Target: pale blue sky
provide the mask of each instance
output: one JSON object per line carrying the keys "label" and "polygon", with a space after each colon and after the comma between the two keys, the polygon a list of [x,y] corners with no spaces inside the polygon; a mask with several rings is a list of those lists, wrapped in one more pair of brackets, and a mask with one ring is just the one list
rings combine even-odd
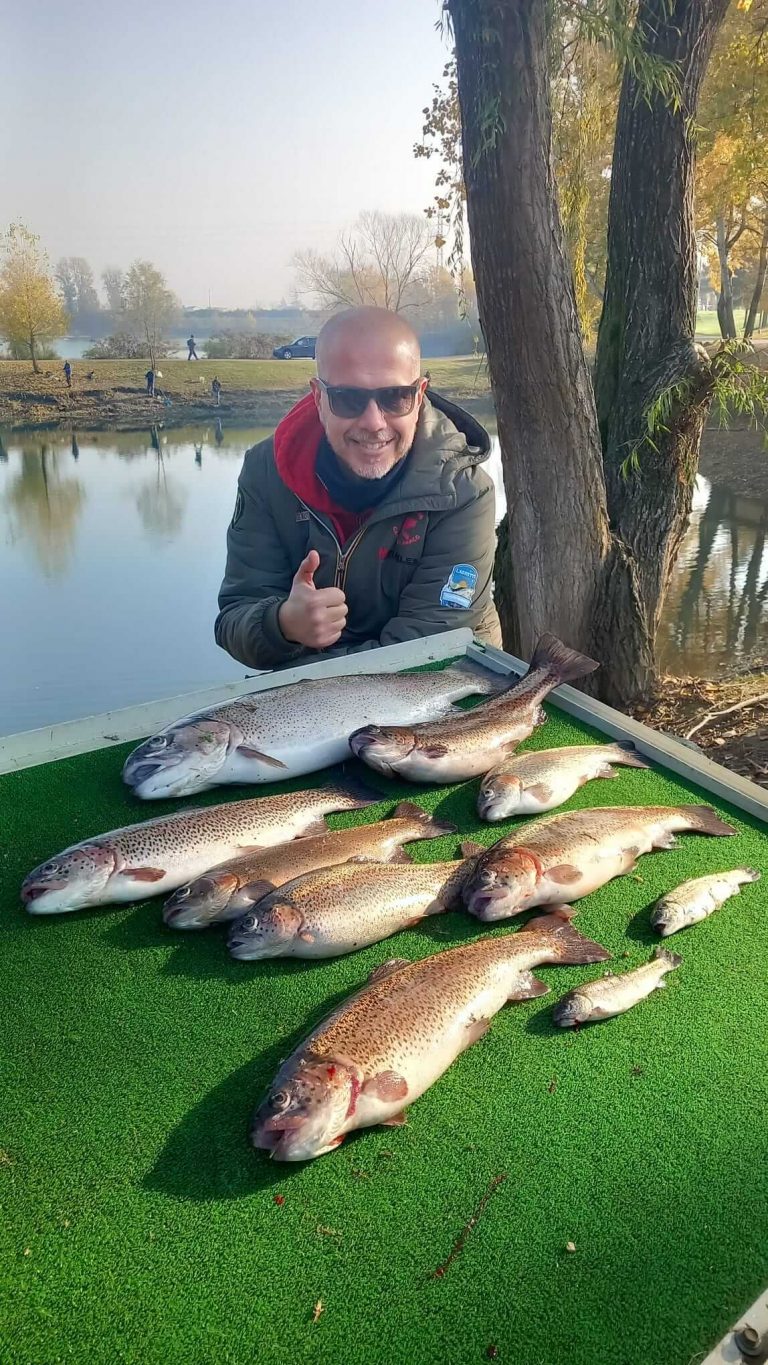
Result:
{"label": "pale blue sky", "polygon": [[97,274],[108,264],[126,265],[138,255],[155,261],[186,304],[212,303],[227,306],[276,303],[291,291],[291,253],[309,245],[325,250],[362,209],[421,211],[431,199],[435,162],[415,161],[410,150],[420,134],[423,110],[447,58],[447,45],[435,28],[440,12],[438,0],[276,0],[188,0],[137,0],[126,6],[111,0],[26,0],[0,0],[0,226],[19,218],[40,234],[52,260],[67,254],[86,256]]}

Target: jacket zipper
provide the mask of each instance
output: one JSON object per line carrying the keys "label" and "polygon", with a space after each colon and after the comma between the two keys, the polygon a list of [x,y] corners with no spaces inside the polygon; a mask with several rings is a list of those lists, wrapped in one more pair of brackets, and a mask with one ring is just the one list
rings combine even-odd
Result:
{"label": "jacket zipper", "polygon": [[334,578],[334,586],[338,587],[343,591],[346,580],[347,568],[350,557],[359,545],[367,528],[366,526],[362,526],[346,550],[342,550],[340,543],[332,527],[325,523],[302,499],[298,498],[301,504],[312,518],[325,530],[331,535],[337,550],[336,568]]}

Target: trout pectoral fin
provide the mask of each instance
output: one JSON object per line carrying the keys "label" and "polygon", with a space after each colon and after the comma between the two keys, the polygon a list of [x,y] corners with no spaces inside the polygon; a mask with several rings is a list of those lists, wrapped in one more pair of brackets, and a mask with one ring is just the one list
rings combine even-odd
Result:
{"label": "trout pectoral fin", "polygon": [[237,754],[248,759],[255,759],[260,761],[269,766],[285,770],[288,765],[270,755],[246,745],[239,745],[236,750]]}
{"label": "trout pectoral fin", "polygon": [[428,758],[437,758],[445,756],[449,751],[448,745],[437,743],[426,746],[418,746],[422,755]]}
{"label": "trout pectoral fin", "polygon": [[538,783],[526,789],[526,795],[541,803],[545,803],[551,800],[553,795],[552,788],[543,783]]}
{"label": "trout pectoral fin", "polygon": [[460,846],[461,853],[465,857],[475,856],[486,851],[485,846],[476,841],[469,840],[461,842]]}
{"label": "trout pectoral fin", "polygon": [[519,1001],[537,998],[549,993],[550,989],[545,982],[528,974],[523,974],[519,979],[508,997],[509,1000]]}
{"label": "trout pectoral fin", "polygon": [[563,864],[550,868],[546,869],[544,874],[548,880],[555,882],[557,884],[566,884],[583,879],[583,874],[577,866],[570,864]]}
{"label": "trout pectoral fin", "polygon": [[307,931],[303,930],[298,933],[298,938],[307,943],[311,944],[315,942],[315,936]]}
{"label": "trout pectoral fin", "polygon": [[468,1047],[483,1038],[490,1029],[490,1021],[484,1017],[476,1020],[472,1020],[467,1027],[467,1037],[466,1046]]}
{"label": "trout pectoral fin", "polygon": [[361,1088],[365,1094],[374,1094],[383,1101],[389,1101],[403,1099],[408,1095],[408,1085],[404,1078],[394,1071],[388,1070],[368,1079]]}
{"label": "trout pectoral fin", "polygon": [[407,1123],[407,1115],[405,1111],[401,1111],[400,1113],[394,1115],[387,1119],[381,1120],[380,1126],[401,1126]]}
{"label": "trout pectoral fin", "polygon": [[153,867],[124,867],[118,875],[142,882],[155,882],[163,879],[166,875],[165,870]]}
{"label": "trout pectoral fin", "polygon": [[302,839],[305,838],[328,834],[329,830],[327,824],[322,816],[312,817],[311,820],[297,837]]}

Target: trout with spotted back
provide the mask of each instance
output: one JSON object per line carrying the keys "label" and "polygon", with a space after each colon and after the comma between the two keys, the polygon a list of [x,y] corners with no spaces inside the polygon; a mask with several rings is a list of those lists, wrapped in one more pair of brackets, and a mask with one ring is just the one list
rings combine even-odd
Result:
{"label": "trout with spotted back", "polygon": [[283,794],[187,810],[110,831],[74,845],[34,869],[22,883],[21,898],[31,914],[62,913],[86,907],[137,900],[167,892],[218,863],[249,850],[267,847],[326,829],[322,816],[333,811],[356,810],[379,799],[362,793],[359,784],[334,784],[309,791]]}
{"label": "trout with spotted back", "polygon": [[502,677],[464,659],[459,664],[427,674],[387,673],[306,680],[248,695],[182,718],[141,744],[126,759],[122,778],[140,798],[153,799],[190,795],[221,784],[269,783],[315,771],[350,757],[349,736],[358,727],[369,723],[390,724],[429,720],[452,713],[454,701],[472,694],[491,695],[507,685]]}
{"label": "trout with spotted back", "polygon": [[464,901],[471,914],[487,922],[511,916],[536,906],[556,903],[586,896],[615,877],[632,871],[640,854],[675,847],[675,833],[686,831],[723,837],[737,833],[709,807],[700,804],[668,807],[601,807],[568,812],[525,823],[512,834],[495,842],[478,860],[464,887]]}
{"label": "trout with spotted back", "polygon": [[582,937],[568,921],[569,911],[533,919],[520,933],[471,942],[412,963],[397,959],[376,969],[367,985],[333,1012],[286,1060],[252,1121],[252,1144],[280,1160],[301,1161],[335,1150],[349,1131],[370,1125],[402,1123],[404,1107],[424,1093],[470,1045],[487,1033],[490,1020],[508,1000],[523,1000],[546,994],[549,988],[530,974],[540,964],[590,963],[608,959],[611,955],[600,945]]}
{"label": "trout with spotted back", "polygon": [[177,890],[164,907],[163,915],[166,923],[178,929],[196,929],[241,917],[272,891],[317,869],[333,867],[350,862],[409,862],[402,844],[454,832],[455,826],[435,822],[426,811],[410,802],[401,802],[390,819],[304,838],[267,850],[260,850],[212,868],[201,877]]}

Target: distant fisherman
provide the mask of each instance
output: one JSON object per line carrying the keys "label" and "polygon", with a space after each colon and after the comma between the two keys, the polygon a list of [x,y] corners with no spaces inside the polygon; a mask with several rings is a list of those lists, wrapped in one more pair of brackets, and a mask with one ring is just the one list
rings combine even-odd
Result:
{"label": "distant fisherman", "polygon": [[72,385],[71,380],[71,365],[67,359],[62,367],[67,387],[71,389]]}
{"label": "distant fisherman", "polygon": [[495,540],[494,486],[482,465],[490,453],[489,435],[472,416],[434,391],[422,373],[419,339],[401,315],[377,308],[355,308],[332,317],[319,332],[316,347],[317,376],[309,381],[311,390],[278,425],[275,434],[247,451],[228,535],[228,555],[215,630],[218,645],[249,667],[269,669],[371,649],[467,626],[482,640],[500,645],[500,628],[491,593]]}
{"label": "distant fisherman", "polygon": [[188,361],[193,359],[198,360],[199,358],[196,351],[196,345],[194,335],[192,335],[187,339],[188,351]]}
{"label": "distant fisherman", "polygon": [[145,376],[147,388],[147,396],[154,397],[155,393],[154,384],[155,386],[155,375],[154,371],[151,367],[146,373]]}

